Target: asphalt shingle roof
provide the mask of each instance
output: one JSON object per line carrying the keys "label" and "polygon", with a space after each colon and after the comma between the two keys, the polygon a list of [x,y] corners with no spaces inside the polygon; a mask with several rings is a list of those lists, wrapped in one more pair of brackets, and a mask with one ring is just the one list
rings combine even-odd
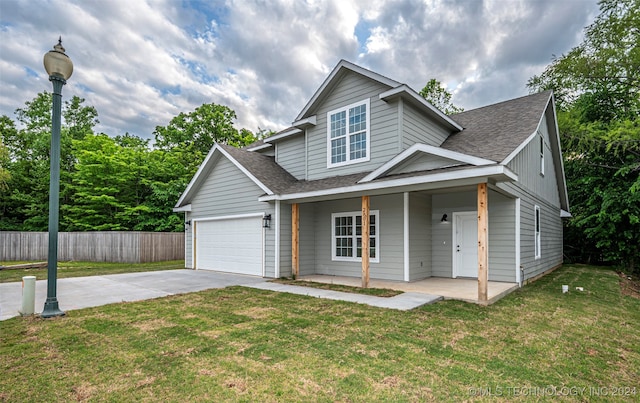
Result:
{"label": "asphalt shingle roof", "polygon": [[514,99],[452,115],[450,117],[464,127],[463,131],[450,135],[441,146],[442,148],[498,162],[502,161],[521,144],[536,130],[551,95],[551,90]]}
{"label": "asphalt shingle roof", "polygon": [[[442,145],[442,148],[499,162],[503,160],[535,131],[551,95],[550,91],[539,93],[471,110],[449,116],[465,128],[462,132],[452,134]],[[297,179],[275,162],[273,157],[225,145],[219,145],[240,164],[272,191],[277,194],[301,193],[352,186],[371,172],[365,172],[342,176],[337,176],[310,181]],[[428,171],[411,173],[411,176],[427,174]]]}
{"label": "asphalt shingle roof", "polygon": [[228,153],[240,164],[269,189],[277,194],[282,193],[293,184],[298,180],[287,171],[276,163],[274,157],[267,156],[259,153],[238,149],[232,146],[219,144],[219,146]]}

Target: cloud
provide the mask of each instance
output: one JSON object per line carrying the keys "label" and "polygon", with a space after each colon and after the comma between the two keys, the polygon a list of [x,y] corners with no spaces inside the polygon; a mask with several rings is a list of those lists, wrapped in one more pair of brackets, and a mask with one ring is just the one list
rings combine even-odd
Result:
{"label": "cloud", "polygon": [[65,98],[78,95],[97,108],[101,122],[97,130],[113,135],[129,132],[149,139],[157,125],[165,125],[178,113],[192,111],[201,104],[213,102],[231,107],[238,115],[237,128],[281,130],[292,121],[338,61],[344,58],[420,90],[431,77],[452,85],[453,101],[467,109],[525,94],[527,78],[542,71],[553,55],[564,53],[581,41],[583,28],[598,14],[596,0],[519,0],[474,1],[404,0],[275,0],[268,2],[240,0],[216,1],[133,0],[45,1],[4,0],[0,1],[0,86],[0,113],[14,118],[13,111],[43,91],[52,91],[42,65],[42,55],[56,43],[59,34],[76,68],[63,93]]}

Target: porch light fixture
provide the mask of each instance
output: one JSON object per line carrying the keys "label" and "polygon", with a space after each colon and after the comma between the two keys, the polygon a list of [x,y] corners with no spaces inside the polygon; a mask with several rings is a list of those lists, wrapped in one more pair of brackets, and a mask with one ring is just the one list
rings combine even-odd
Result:
{"label": "porch light fixture", "polygon": [[185,230],[189,228],[191,225],[191,220],[186,220],[184,224],[185,224]]}
{"label": "porch light fixture", "polygon": [[444,214],[443,215],[441,219],[441,223],[448,223],[448,219],[447,221],[448,215],[446,213]]}
{"label": "porch light fixture", "polygon": [[271,216],[271,214],[267,214],[263,216],[263,228],[270,228]]}

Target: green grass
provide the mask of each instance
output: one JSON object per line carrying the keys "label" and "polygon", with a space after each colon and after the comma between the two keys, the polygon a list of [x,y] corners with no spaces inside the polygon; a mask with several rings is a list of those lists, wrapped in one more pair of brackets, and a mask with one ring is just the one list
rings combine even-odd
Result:
{"label": "green grass", "polygon": [[[184,269],[184,260],[178,261],[173,261],[133,264],[129,263],[80,262],[58,262],[57,278],[63,278],[113,274],[165,270],[180,269]],[[36,276],[37,280],[47,279],[47,268],[27,269],[0,270],[0,283],[13,282],[21,281],[23,276]],[[0,265],[22,264],[31,262],[0,262]]]}
{"label": "green grass", "polygon": [[[407,312],[381,309],[363,305],[239,287],[193,293],[133,303],[125,303],[67,312],[67,316],[53,319],[15,318],[0,323],[0,401],[261,401],[468,401],[521,400],[555,401],[554,393],[566,393],[564,401],[639,401],[640,392],[640,300],[621,295],[617,276],[613,271],[585,266],[566,266],[488,307],[448,300]],[[623,396],[610,396],[613,388],[623,387]],[[569,284],[571,292],[562,295],[561,284]],[[594,391],[607,391],[608,396],[593,396]],[[576,286],[584,287],[584,292],[575,291]]]}
{"label": "green grass", "polygon": [[344,292],[383,297],[392,297],[403,293],[403,291],[380,288],[366,288],[337,284],[321,283],[301,280],[283,279],[274,279],[273,282],[292,285],[321,289]]}

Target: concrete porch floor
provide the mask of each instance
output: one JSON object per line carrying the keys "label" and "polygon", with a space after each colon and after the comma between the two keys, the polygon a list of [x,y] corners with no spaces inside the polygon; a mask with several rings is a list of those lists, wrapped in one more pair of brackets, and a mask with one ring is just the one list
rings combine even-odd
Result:
{"label": "concrete porch floor", "polygon": [[[478,299],[478,281],[475,279],[459,279],[433,277],[412,282],[408,282],[374,279],[370,279],[369,284],[370,288],[383,288],[397,290],[405,292],[414,292],[441,296],[445,299],[459,300],[478,304],[482,304]],[[361,287],[361,278],[357,277],[322,275],[309,275],[298,277],[302,281],[309,281],[321,283],[336,284]],[[518,284],[501,282],[488,281],[488,300],[487,305],[491,304],[508,294],[519,288]]]}

